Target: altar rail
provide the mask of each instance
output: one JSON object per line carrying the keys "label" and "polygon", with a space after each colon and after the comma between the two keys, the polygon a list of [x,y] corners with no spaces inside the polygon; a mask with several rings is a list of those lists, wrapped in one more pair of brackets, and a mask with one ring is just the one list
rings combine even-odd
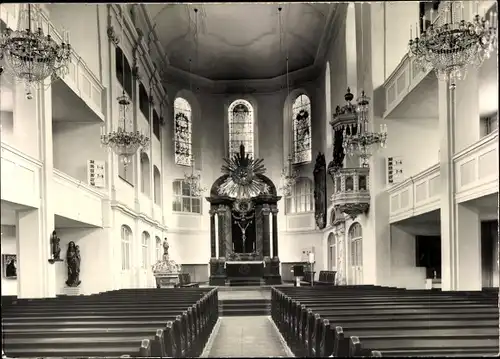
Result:
{"label": "altar rail", "polygon": [[498,192],[498,169],[498,130],[484,137],[479,141],[455,155],[453,159],[455,174],[455,185],[456,191],[455,196],[457,203],[463,202]]}
{"label": "altar rail", "polygon": [[440,208],[440,172],[439,163],[424,171],[388,189],[390,200],[390,224],[407,218],[425,213]]}

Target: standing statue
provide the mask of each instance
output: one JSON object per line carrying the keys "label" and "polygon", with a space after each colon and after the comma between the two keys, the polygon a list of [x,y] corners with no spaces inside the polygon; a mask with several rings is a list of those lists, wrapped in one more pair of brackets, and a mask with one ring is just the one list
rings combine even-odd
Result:
{"label": "standing statue", "polygon": [[61,251],[60,244],[60,239],[57,235],[55,229],[52,233],[50,240],[51,246],[52,259],[56,261],[57,261],[61,260],[60,255]]}
{"label": "standing statue", "polygon": [[166,236],[164,239],[163,246],[164,252],[163,256],[168,258],[169,254],[168,255],[169,246]]}
{"label": "standing statue", "polygon": [[80,264],[81,260],[79,246],[72,241],[69,241],[68,248],[66,256],[68,271],[68,278],[66,282],[68,287],[76,287],[80,285],[81,281],[79,280],[80,268]]}

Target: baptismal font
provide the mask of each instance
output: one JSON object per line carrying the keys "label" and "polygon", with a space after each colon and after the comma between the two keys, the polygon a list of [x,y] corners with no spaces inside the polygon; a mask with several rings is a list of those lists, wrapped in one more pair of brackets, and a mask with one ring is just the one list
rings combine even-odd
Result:
{"label": "baptismal font", "polygon": [[174,287],[178,282],[179,273],[181,272],[181,265],[177,264],[175,261],[170,259],[168,251],[169,249],[169,245],[166,237],[163,243],[163,248],[164,252],[162,258],[155,263],[152,267],[153,273],[156,279],[157,288],[165,288]]}

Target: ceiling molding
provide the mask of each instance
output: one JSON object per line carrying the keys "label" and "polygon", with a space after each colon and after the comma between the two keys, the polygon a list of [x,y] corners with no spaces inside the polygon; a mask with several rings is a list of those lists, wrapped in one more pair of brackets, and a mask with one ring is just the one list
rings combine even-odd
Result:
{"label": "ceiling molding", "polygon": [[[270,93],[279,91],[286,87],[286,75],[281,75],[277,77],[266,79],[230,80],[220,80],[214,81],[198,75],[190,73],[172,66],[168,66],[164,72],[164,80],[167,84],[171,82],[187,89],[192,87],[194,92],[204,92],[214,94],[239,94],[262,93]],[[298,87],[302,84],[315,80],[321,73],[321,66],[311,65],[311,66],[289,73],[289,79],[290,87],[294,88]]]}

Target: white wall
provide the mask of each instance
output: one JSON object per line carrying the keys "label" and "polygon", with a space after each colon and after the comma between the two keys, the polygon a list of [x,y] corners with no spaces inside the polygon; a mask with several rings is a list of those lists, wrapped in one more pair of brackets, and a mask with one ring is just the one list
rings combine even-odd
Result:
{"label": "white wall", "polygon": [[91,159],[101,161],[107,161],[107,154],[106,149],[102,148],[100,142],[100,123],[77,123],[69,121],[55,121],[53,124],[53,145],[54,167],[55,168],[69,175],[74,178],[87,183],[87,161]]}
{"label": "white wall", "polygon": [[[1,254],[17,254],[16,230],[16,226],[6,225],[1,225]],[[18,291],[18,279],[6,279],[2,272],[1,284],[2,288],[1,291],[2,295],[17,295]],[[2,262],[2,266],[4,265]]]}

